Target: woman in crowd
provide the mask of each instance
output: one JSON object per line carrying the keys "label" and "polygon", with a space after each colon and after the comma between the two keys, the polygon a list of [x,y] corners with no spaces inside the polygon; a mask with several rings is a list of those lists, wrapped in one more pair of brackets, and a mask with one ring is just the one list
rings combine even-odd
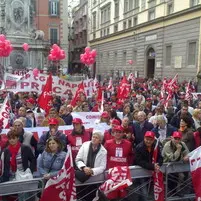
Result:
{"label": "woman in crowd", "polygon": [[56,176],[59,171],[60,171],[62,167],[66,156],[66,152],[62,151],[62,145],[61,141],[57,138],[53,136],[49,138],[46,143],[46,147],[45,150],[38,159],[38,170],[40,174],[43,178],[47,180],[54,176]]}
{"label": "woman in crowd", "polygon": [[196,131],[201,125],[200,123],[201,119],[201,109],[195,109],[193,112],[193,114],[192,116],[194,123]]}
{"label": "woman in crowd", "polygon": [[132,124],[133,118],[130,108],[130,105],[126,104],[123,109],[123,117],[128,117],[129,121],[129,124]]}
{"label": "woman in crowd", "polygon": [[103,173],[106,168],[107,152],[106,150],[101,143],[103,139],[103,133],[102,133],[99,131],[94,131],[92,135],[92,140],[90,141],[84,142],[79,150],[75,160],[77,168],[79,169],[76,172],[76,177],[79,181],[84,182],[92,176],[94,176]]}
{"label": "woman in crowd", "polygon": [[6,182],[7,181],[12,180],[15,178],[15,174],[17,170],[21,171],[25,171],[29,168],[31,171],[33,173],[35,169],[36,165],[35,157],[30,147],[20,143],[19,138],[19,134],[14,130],[10,130],[7,134],[9,146],[4,150],[4,171],[3,175],[1,179],[2,182]]}
{"label": "woman in crowd", "polygon": [[195,148],[195,141],[193,133],[192,124],[191,126],[191,121],[187,115],[183,115],[185,116],[182,116],[180,122],[180,126],[179,130],[182,134],[182,140],[187,146],[190,152],[194,150]]}

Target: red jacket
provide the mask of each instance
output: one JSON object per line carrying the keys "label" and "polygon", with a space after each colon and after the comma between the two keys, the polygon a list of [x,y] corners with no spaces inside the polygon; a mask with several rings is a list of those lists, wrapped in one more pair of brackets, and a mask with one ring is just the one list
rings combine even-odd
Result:
{"label": "red jacket", "polygon": [[68,141],[71,146],[72,150],[72,154],[73,160],[74,161],[81,146],[84,142],[92,140],[91,139],[91,134],[90,132],[85,130],[83,126],[83,130],[81,131],[84,131],[80,134],[77,133],[73,130],[69,136],[68,134]]}
{"label": "red jacket", "polygon": [[107,169],[112,168],[118,166],[129,166],[133,164],[134,155],[131,142],[130,142],[127,140],[123,139],[121,143],[117,145],[114,139],[112,139],[105,142],[104,147],[106,148],[107,152]]}
{"label": "red jacket", "polygon": [[114,139],[114,136],[111,134],[112,130],[113,129],[108,129],[110,130],[106,130],[104,134],[104,142],[106,142],[108,140]]}

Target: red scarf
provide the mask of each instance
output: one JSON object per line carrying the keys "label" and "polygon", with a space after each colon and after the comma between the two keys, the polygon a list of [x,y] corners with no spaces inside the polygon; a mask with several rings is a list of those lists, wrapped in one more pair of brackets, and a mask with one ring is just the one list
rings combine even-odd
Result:
{"label": "red scarf", "polygon": [[16,172],[17,168],[16,157],[21,146],[21,144],[19,141],[15,146],[11,145],[8,146],[8,148],[10,152],[12,157],[11,158],[10,162],[11,168],[13,172]]}

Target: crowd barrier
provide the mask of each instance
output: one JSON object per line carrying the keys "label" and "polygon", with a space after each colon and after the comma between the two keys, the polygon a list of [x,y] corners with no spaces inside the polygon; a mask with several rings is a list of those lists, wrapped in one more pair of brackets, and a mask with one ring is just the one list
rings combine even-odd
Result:
{"label": "crowd barrier", "polygon": [[[0,196],[6,195],[10,195],[12,194],[30,192],[35,192],[39,191],[43,189],[43,185],[39,185],[39,183],[43,183],[43,181],[41,178],[37,179],[36,177],[36,179],[24,181],[16,181],[1,183],[0,186]],[[164,164],[161,168],[161,170],[164,174],[164,181],[166,190],[165,191],[165,201],[178,200],[182,200],[194,198],[195,196],[193,193],[180,197],[169,196],[168,193],[167,187],[168,181],[168,175],[174,173],[190,172],[190,168],[189,164],[185,164],[181,162],[176,162],[178,163],[170,163]],[[149,171],[142,168],[138,166],[130,166],[130,168],[132,179],[145,178],[151,178],[152,176],[152,171]],[[100,184],[104,182],[107,178],[107,171],[103,172],[105,173],[95,176],[92,177],[84,183],[80,183],[80,182],[76,180],[76,186],[86,186],[96,184]],[[41,186],[40,188],[38,187]]]}

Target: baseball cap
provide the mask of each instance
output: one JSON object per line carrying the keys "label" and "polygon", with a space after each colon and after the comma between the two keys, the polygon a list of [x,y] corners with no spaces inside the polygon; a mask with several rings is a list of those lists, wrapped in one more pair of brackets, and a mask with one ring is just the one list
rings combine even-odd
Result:
{"label": "baseball cap", "polygon": [[118,125],[114,127],[113,130],[116,131],[122,131],[123,133],[123,129],[122,126]]}
{"label": "baseball cap", "polygon": [[114,118],[111,122],[111,124],[117,125],[121,125],[120,124],[119,120],[115,119]]}
{"label": "baseball cap", "polygon": [[32,98],[30,98],[26,100],[26,102],[31,104],[35,104],[35,100]]}
{"label": "baseball cap", "polygon": [[101,115],[101,117],[105,118],[109,118],[109,116],[108,112],[103,112]]}
{"label": "baseball cap", "polygon": [[48,122],[49,124],[50,125],[58,125],[59,123],[59,121],[55,118],[51,118],[51,120],[50,118]]}
{"label": "baseball cap", "polygon": [[74,118],[72,122],[72,123],[77,124],[83,124],[82,120],[79,118]]}
{"label": "baseball cap", "polygon": [[172,136],[175,138],[180,138],[181,140],[182,136],[181,132],[176,131],[172,133],[174,134]]}
{"label": "baseball cap", "polygon": [[145,137],[149,137],[155,139],[155,133],[151,131],[147,131],[144,136]]}

